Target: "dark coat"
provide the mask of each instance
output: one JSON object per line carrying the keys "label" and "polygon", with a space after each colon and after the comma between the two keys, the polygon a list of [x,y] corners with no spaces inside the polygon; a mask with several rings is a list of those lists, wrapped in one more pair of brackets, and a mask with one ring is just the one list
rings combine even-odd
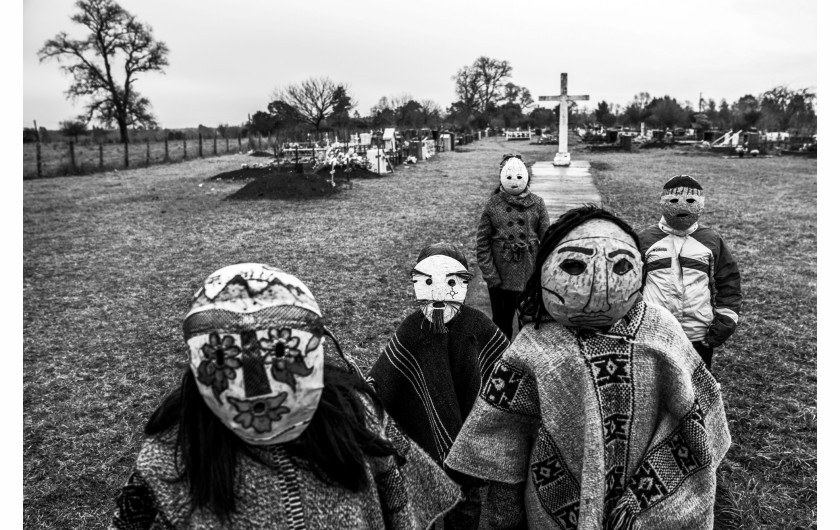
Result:
{"label": "dark coat", "polygon": [[544,200],[533,192],[524,197],[513,196],[501,191],[491,196],[486,205],[479,223],[476,238],[476,251],[478,264],[488,287],[499,287],[505,290],[522,291],[534,268],[536,255],[540,243],[550,223]]}

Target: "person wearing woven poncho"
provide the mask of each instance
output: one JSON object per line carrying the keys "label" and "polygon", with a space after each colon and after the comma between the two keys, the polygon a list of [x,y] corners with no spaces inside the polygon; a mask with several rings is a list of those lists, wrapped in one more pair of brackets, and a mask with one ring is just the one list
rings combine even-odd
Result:
{"label": "person wearing woven poncho", "polygon": [[[210,275],[196,294],[182,325],[189,351],[187,368],[177,389],[168,395],[147,422],[144,441],[132,473],[119,494],[111,528],[125,530],[180,528],[287,529],[425,528],[459,500],[459,490],[433,460],[397,430],[354,363],[344,357],[332,334],[325,328],[321,312],[311,292],[300,280],[271,266],[250,263],[228,266]],[[330,337],[344,363],[324,359],[324,337]]]}
{"label": "person wearing woven poncho", "polygon": [[[369,372],[369,380],[376,390],[386,410],[404,432],[441,465],[475,401],[481,386],[486,383],[493,365],[508,345],[508,340],[486,315],[463,304],[471,277],[465,257],[456,247],[447,243],[437,243],[424,247],[410,276],[419,308],[404,319]],[[455,474],[463,489],[463,501],[445,517],[445,528],[475,528],[481,508],[479,487],[481,482]]]}
{"label": "person wearing woven poncho", "polygon": [[512,336],[513,324],[517,300],[534,269],[535,257],[544,234],[550,223],[545,201],[530,190],[528,169],[519,155],[505,154],[500,164],[499,185],[488,200],[482,213],[476,233],[476,257],[483,277],[488,287],[493,321],[510,341]]}
{"label": "person wearing woven poncho", "polygon": [[487,507],[482,516],[489,528],[630,529],[712,529],[716,484],[715,472],[731,443],[719,387],[672,314],[641,299],[643,263],[638,238],[628,224],[605,210],[587,206],[566,212],[549,229],[537,257],[537,268],[527,284],[519,311],[529,320],[497,364],[445,461],[447,466],[459,472],[490,481]]}

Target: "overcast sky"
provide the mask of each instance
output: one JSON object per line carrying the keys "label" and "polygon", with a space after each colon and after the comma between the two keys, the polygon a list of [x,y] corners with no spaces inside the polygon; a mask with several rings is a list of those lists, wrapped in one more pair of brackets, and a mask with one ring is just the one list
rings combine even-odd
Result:
{"label": "overcast sky", "polygon": [[[326,76],[349,86],[360,114],[365,116],[380,97],[404,94],[437,101],[444,109],[455,100],[453,74],[482,55],[511,62],[513,82],[528,88],[534,97],[558,94],[560,72],[569,73],[569,94],[589,94],[591,107],[600,100],[625,105],[639,92],[691,101],[696,109],[698,97],[733,100],[778,86],[817,89],[817,2],[781,0],[630,1],[551,1],[509,0],[503,3],[428,0],[422,2],[350,0],[290,1],[264,0],[232,1],[118,0],[120,5],[152,27],[155,38],[168,44],[170,63],[163,74],[143,74],[135,86],[150,100],[161,127],[168,128],[241,124],[250,112],[265,110],[274,89],[314,76]],[[71,82],[54,61],[39,63],[36,52],[61,30],[80,37],[80,27],[69,20],[75,11],[74,0],[23,0],[23,125],[52,127],[81,113],[83,104],[67,102],[64,93]]]}

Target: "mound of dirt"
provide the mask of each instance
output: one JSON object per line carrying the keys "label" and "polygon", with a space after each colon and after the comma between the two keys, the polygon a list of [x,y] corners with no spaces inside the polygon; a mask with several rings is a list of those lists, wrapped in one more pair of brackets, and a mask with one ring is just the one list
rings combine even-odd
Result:
{"label": "mound of dirt", "polygon": [[244,168],[219,174],[209,178],[205,181],[234,181],[252,179],[268,176],[277,176],[290,174],[294,172],[293,168]]}
{"label": "mound of dirt", "polygon": [[311,173],[298,174],[293,172],[278,172],[274,171],[259,177],[248,183],[236,192],[228,196],[225,200],[287,200],[314,199],[334,195],[342,190],[342,183],[336,178],[336,185],[332,186],[329,179],[317,174]]}
{"label": "mound of dirt", "polygon": [[[367,169],[362,169],[356,168],[350,174],[350,180],[359,178],[363,179],[380,178],[386,176],[371,171]],[[343,170],[344,169],[336,168],[335,173],[335,178],[336,182],[345,180],[345,174]],[[317,174],[321,175],[328,179],[330,178],[330,174],[331,168],[325,166],[318,170]]]}

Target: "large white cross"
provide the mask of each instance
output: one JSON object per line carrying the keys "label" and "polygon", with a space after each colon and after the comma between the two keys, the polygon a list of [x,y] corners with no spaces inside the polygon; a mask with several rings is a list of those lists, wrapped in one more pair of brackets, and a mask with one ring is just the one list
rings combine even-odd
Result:
{"label": "large white cross", "polygon": [[539,101],[559,101],[558,151],[552,163],[556,166],[569,166],[571,161],[568,149],[568,101],[589,101],[589,95],[571,96],[567,94],[567,73],[561,73],[561,94],[558,96],[539,96]]}

